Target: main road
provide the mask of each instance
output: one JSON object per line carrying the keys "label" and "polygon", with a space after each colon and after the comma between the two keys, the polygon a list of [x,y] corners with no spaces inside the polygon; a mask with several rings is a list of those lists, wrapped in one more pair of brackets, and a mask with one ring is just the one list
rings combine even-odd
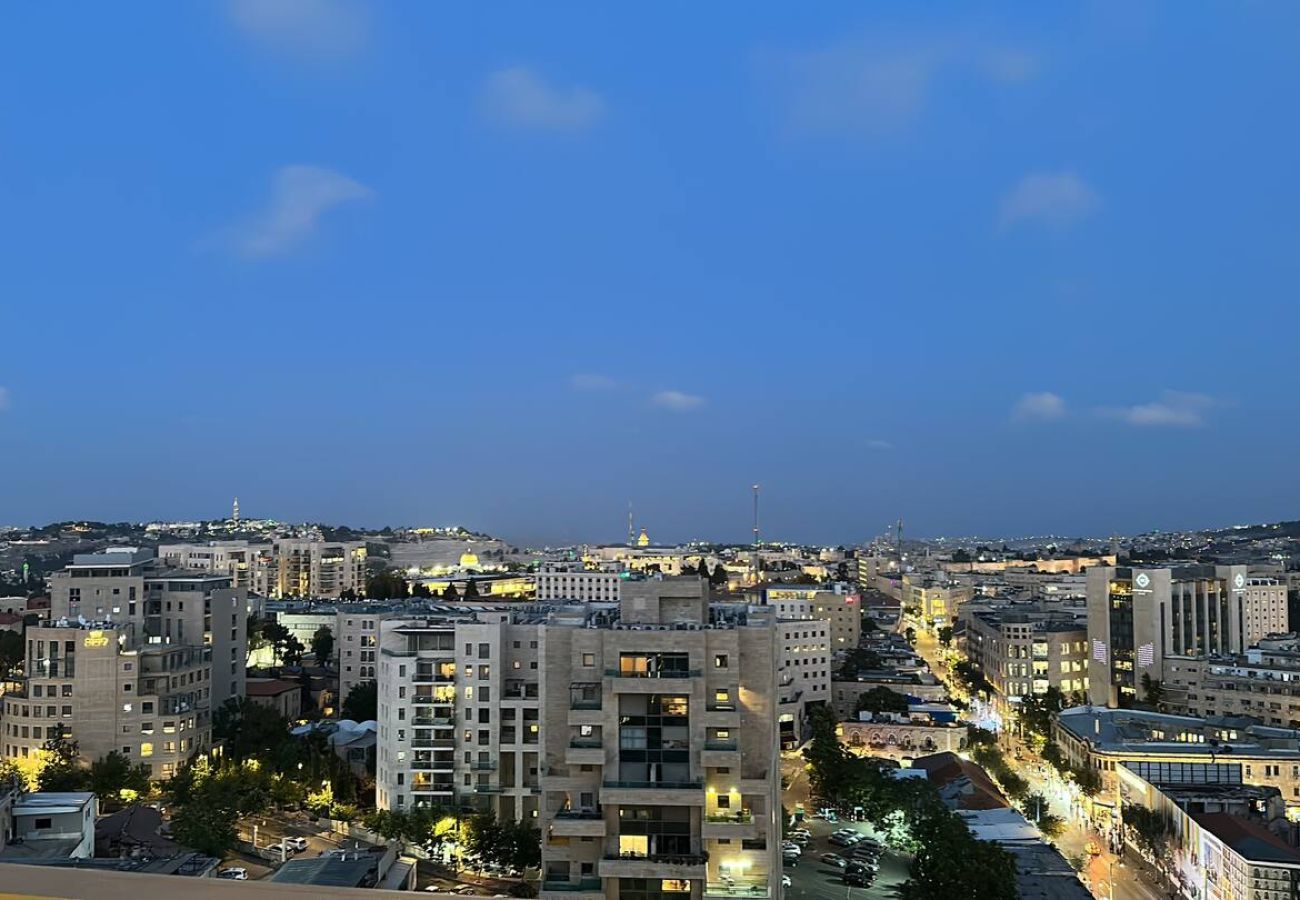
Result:
{"label": "main road", "polygon": [[[1064,831],[1053,842],[1066,857],[1080,857],[1087,860],[1083,875],[1095,896],[1104,900],[1169,900],[1170,888],[1146,862],[1133,853],[1112,854],[1103,835],[1093,828],[1082,811],[1074,806],[1070,787],[1029,747],[1008,732],[1002,736],[1007,762],[1029,783],[1031,791],[1047,797],[1050,812],[1062,818],[1066,824]],[[958,696],[962,693],[944,659],[943,649],[933,633],[918,629],[915,647],[917,653],[925,659],[933,672],[947,683],[951,693]],[[1089,844],[1101,853],[1089,856]]]}

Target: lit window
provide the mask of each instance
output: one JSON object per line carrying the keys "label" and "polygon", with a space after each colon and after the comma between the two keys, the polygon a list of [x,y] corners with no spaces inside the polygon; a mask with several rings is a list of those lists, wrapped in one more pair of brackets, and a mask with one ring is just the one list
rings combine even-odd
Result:
{"label": "lit window", "polygon": [[140,744],[140,755],[143,757],[148,757],[153,755],[153,744],[148,742]]}

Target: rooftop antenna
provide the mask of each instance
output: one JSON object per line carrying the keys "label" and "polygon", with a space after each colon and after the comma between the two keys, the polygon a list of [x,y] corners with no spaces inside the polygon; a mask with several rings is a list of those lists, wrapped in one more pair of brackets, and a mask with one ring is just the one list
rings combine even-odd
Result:
{"label": "rooftop antenna", "polygon": [[900,565],[901,566],[903,559],[903,548],[902,544],[903,538],[903,519],[901,515],[896,524],[896,551]]}
{"label": "rooftop antenna", "polygon": [[628,500],[628,534],[627,545],[631,547],[635,546],[635,540],[634,523],[632,501]]}
{"label": "rooftop antenna", "polygon": [[759,483],[752,486],[753,496],[753,542],[756,554],[760,543],[760,530],[759,509],[760,487]]}

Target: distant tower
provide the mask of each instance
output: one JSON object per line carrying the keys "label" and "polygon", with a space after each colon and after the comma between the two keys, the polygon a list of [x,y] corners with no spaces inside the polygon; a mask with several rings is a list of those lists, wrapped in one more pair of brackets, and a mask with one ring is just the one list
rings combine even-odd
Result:
{"label": "distant tower", "polygon": [[760,528],[759,509],[760,485],[756,483],[752,486],[753,498],[753,544],[751,556],[751,570],[753,581],[758,582],[761,564],[760,549]]}
{"label": "distant tower", "polygon": [[896,552],[900,566],[901,567],[903,560],[903,520],[901,516],[897,521],[896,528]]}
{"label": "distant tower", "polygon": [[628,529],[627,546],[632,547],[635,543],[635,537],[633,511],[632,503],[629,499],[628,504]]}
{"label": "distant tower", "polygon": [[238,499],[236,495],[233,501],[232,510],[232,521],[235,527],[240,526],[240,512]]}

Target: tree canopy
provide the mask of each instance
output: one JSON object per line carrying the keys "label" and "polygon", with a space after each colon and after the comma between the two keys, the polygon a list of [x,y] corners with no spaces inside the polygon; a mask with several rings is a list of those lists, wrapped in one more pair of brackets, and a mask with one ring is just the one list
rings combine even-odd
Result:
{"label": "tree canopy", "polygon": [[332,631],[328,626],[322,626],[313,635],[311,643],[311,651],[318,665],[325,667],[332,657],[335,641]]}
{"label": "tree canopy", "polygon": [[344,700],[341,711],[344,718],[352,719],[358,722],[377,719],[378,711],[378,686],[376,681],[366,681],[353,686]]}

